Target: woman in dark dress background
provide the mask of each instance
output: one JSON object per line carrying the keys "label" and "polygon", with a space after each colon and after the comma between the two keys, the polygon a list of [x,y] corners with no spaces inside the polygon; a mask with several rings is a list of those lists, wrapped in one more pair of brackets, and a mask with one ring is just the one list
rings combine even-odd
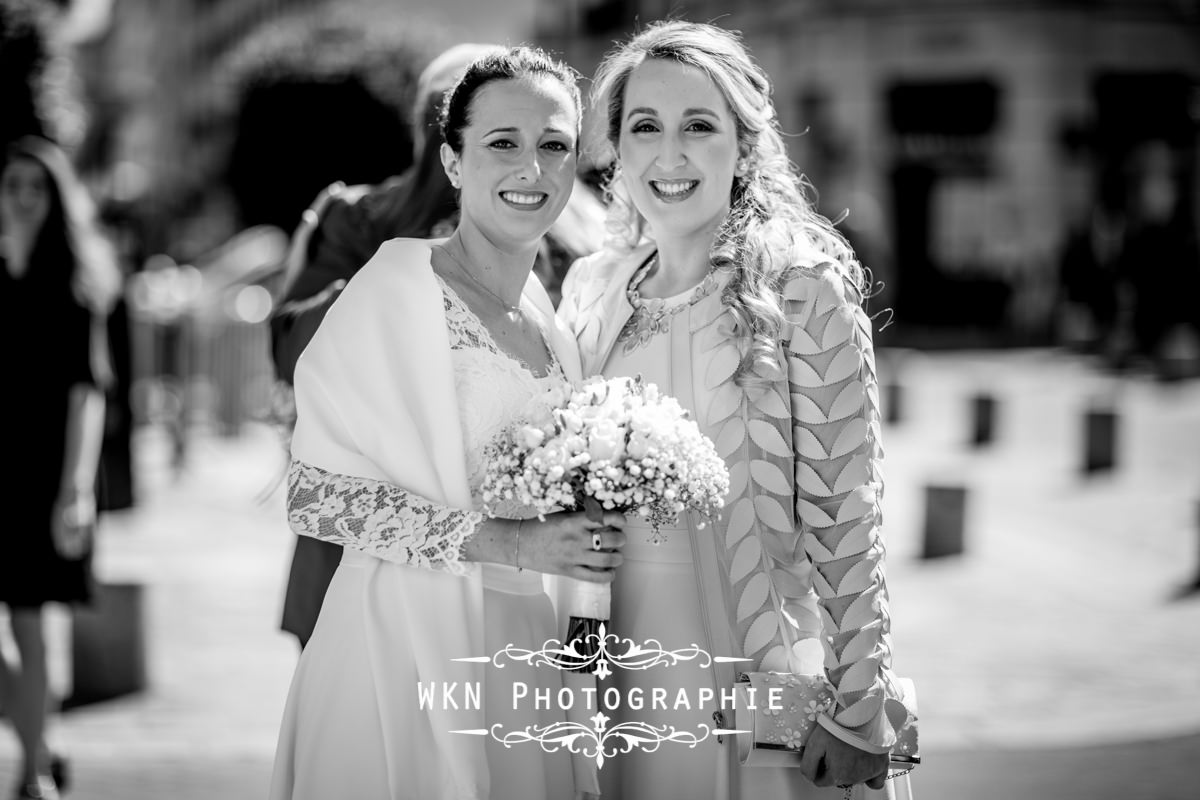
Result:
{"label": "woman in dark dress background", "polygon": [[49,700],[42,608],[48,602],[78,604],[90,601],[92,540],[96,519],[96,478],[104,421],[104,390],[109,374],[104,323],[120,289],[120,275],[108,246],[96,230],[91,205],[64,152],[47,140],[27,136],[8,146],[0,173],[0,334],[6,415],[2,483],[9,498],[0,530],[0,602],[7,606],[12,635],[21,660],[16,665],[0,658],[0,702],[20,741],[24,761],[16,798],[57,798],[60,790],[50,772],[54,759],[44,739]]}

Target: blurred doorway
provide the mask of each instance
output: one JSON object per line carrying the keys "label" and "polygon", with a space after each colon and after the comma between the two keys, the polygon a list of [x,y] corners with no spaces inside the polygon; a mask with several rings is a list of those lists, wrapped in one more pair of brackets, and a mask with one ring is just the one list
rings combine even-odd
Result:
{"label": "blurred doorway", "polygon": [[894,83],[886,92],[886,106],[894,155],[889,177],[897,273],[896,314],[898,320],[923,326],[990,327],[1003,325],[1010,288],[990,271],[987,257],[996,202],[995,138],[1001,110],[1002,91],[992,79],[981,77],[950,81],[907,81]]}

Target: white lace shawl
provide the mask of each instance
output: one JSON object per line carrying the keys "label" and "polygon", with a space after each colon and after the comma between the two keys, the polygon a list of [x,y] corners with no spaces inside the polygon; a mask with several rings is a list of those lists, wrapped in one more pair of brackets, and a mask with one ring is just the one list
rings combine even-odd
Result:
{"label": "white lace shawl", "polygon": [[[295,532],[359,550],[395,563],[464,575],[469,566],[462,559],[462,549],[484,518],[480,511],[447,507],[387,482],[336,474],[294,459],[289,470],[288,508],[290,524]],[[566,379],[552,348],[550,369],[544,378],[535,377],[528,368],[501,350],[488,331],[451,288],[439,279],[452,356],[469,482],[476,507],[485,465],[481,462],[483,447],[523,408],[528,399],[545,384]],[[504,516],[528,516],[522,509],[512,508]]]}
{"label": "white lace shawl", "polygon": [[[295,378],[297,419],[291,447],[293,458],[328,472],[389,483],[448,507],[470,510],[473,506],[453,365],[441,291],[430,264],[432,242],[396,238],[383,244],[372,259],[350,280],[298,361]],[[372,560],[364,568],[365,609],[382,603],[397,610],[386,619],[393,632],[378,641],[383,650],[372,655],[393,678],[378,688],[395,710],[389,720],[427,714],[440,764],[414,764],[412,769],[433,769],[453,777],[455,797],[487,797],[490,780],[484,746],[480,737],[455,735],[451,730],[486,728],[482,710],[418,709],[414,687],[418,675],[437,675],[441,681],[483,682],[482,666],[453,660],[484,652],[482,590],[479,569],[468,569],[463,577]],[[532,275],[523,299],[552,327],[553,307],[537,279]],[[570,377],[578,377],[578,359],[568,340],[554,332],[551,343]],[[386,734],[402,742],[406,731],[397,729]]]}

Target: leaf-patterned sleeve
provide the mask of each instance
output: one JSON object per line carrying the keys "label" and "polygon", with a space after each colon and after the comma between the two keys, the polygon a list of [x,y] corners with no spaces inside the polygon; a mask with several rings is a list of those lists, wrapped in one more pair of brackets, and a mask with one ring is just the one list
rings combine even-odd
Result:
{"label": "leaf-patterned sleeve", "polygon": [[832,721],[869,747],[885,749],[895,744],[895,731],[887,713],[896,696],[891,668],[890,616],[885,580],[880,501],[883,493],[878,398],[870,320],[854,298],[858,294],[831,270],[815,275],[808,272],[789,283],[785,291],[791,332],[785,345],[792,405],[796,515],[820,607],[825,668],[837,696]]}
{"label": "leaf-patterned sleeve", "polygon": [[460,575],[468,572],[462,556],[465,543],[478,529],[484,516],[475,511],[446,507],[387,482],[331,473],[293,458],[288,473],[288,516],[291,527],[297,533],[362,551],[390,562]]}

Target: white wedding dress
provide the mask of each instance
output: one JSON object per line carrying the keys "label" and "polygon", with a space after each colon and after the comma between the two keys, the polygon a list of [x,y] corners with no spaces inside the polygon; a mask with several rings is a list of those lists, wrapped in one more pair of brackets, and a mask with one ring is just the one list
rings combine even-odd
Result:
{"label": "white wedding dress", "polygon": [[[473,565],[460,561],[461,547],[482,519],[479,512],[436,505],[389,483],[341,476],[296,460],[288,482],[291,523],[300,532],[348,545],[326,596],[315,631],[296,668],[282,724],[270,797],[275,800],[490,798],[494,800],[556,800],[575,796],[571,757],[567,752],[547,753],[534,741],[507,747],[490,735],[485,738],[488,790],[465,788],[434,742],[446,735],[428,715],[412,712],[411,696],[398,703],[401,693],[418,691],[400,662],[409,643],[405,631],[418,629],[413,616],[432,617],[434,627],[482,624],[485,653],[460,653],[464,657],[492,656],[509,645],[536,650],[556,634],[555,616],[540,573],[491,564]],[[469,487],[478,510],[484,447],[535,393],[564,378],[557,359],[543,378],[503,352],[455,292],[438,278],[443,295],[458,407],[445,409],[461,427]],[[513,685],[523,683],[533,692],[561,689],[561,672],[505,659],[503,668],[487,663],[482,671],[483,718],[490,730],[515,731],[563,720],[557,708],[537,711],[530,701],[514,709]],[[438,607],[403,607],[389,588],[407,581],[427,580],[431,570],[457,575],[480,569],[483,587],[482,620],[441,619]],[[434,674],[415,673],[420,682],[441,682],[446,678],[434,664]],[[508,508],[502,516],[528,517],[520,508]],[[464,686],[452,695],[464,704]],[[444,703],[440,688],[434,702]]]}

